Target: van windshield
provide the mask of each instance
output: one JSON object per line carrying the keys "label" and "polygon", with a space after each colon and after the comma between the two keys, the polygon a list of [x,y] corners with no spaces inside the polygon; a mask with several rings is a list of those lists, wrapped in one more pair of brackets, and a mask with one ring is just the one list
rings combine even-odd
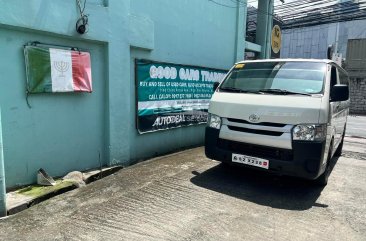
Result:
{"label": "van windshield", "polygon": [[323,84],[325,77],[326,67],[326,63],[318,62],[299,62],[257,62],[241,64],[237,64],[220,86],[220,91],[228,92],[232,92],[276,94],[300,94],[304,95],[319,94],[323,92]]}

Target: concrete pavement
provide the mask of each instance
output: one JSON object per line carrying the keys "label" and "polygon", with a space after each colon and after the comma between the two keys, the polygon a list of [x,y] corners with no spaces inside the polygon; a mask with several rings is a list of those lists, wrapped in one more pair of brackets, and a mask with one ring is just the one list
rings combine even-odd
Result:
{"label": "concrete pavement", "polygon": [[187,240],[366,240],[366,165],[365,140],[358,138],[346,138],[344,156],[339,158],[330,177],[329,184],[324,189],[311,186],[308,182],[292,178],[274,176],[239,168],[227,168],[216,162],[206,159],[202,147],[158,158],[124,169],[113,175],[84,187],[56,197],[6,219],[0,221],[0,240]]}
{"label": "concrete pavement", "polygon": [[351,115],[353,116],[348,116],[347,123],[347,129],[346,134],[350,136],[352,136],[366,138],[366,116],[359,116]]}

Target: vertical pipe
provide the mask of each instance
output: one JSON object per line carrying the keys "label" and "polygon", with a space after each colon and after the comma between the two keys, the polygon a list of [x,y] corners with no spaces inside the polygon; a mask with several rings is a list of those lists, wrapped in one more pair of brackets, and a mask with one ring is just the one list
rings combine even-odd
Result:
{"label": "vertical pipe", "polygon": [[271,36],[273,17],[273,4],[274,0],[259,0],[258,3],[257,23],[256,36],[256,43],[262,46],[262,50],[259,56],[260,59],[270,58],[271,50]]}
{"label": "vertical pipe", "polygon": [[241,3],[243,3],[243,17],[242,15],[243,22],[241,27],[243,30],[243,38],[242,40],[244,45],[242,50],[243,52],[243,61],[245,57],[246,35],[246,31],[247,25],[246,27],[247,21],[247,0],[245,0]]}
{"label": "vertical pipe", "polygon": [[266,57],[267,59],[271,58],[272,46],[271,44],[272,40],[272,33],[273,23],[274,5],[274,0],[269,0],[268,7],[268,12],[267,19],[268,17],[267,26],[267,37],[266,41],[267,49]]}
{"label": "vertical pipe", "polygon": [[[339,38],[339,32],[340,24],[339,21],[336,25],[336,35],[335,44],[334,53],[337,54],[338,54],[338,50]],[[330,56],[330,58],[331,60],[333,56]]]}
{"label": "vertical pipe", "polygon": [[256,34],[256,43],[261,46],[261,51],[259,54],[259,58],[261,59],[265,58],[266,48],[267,48],[266,44],[267,26],[267,18],[266,13],[268,13],[268,6],[267,1],[269,0],[258,0],[258,10],[257,15]]}
{"label": "vertical pipe", "polygon": [[7,215],[6,202],[6,193],[5,178],[4,161],[3,150],[2,131],[1,112],[1,108],[0,110],[0,217],[3,217]]}
{"label": "vertical pipe", "polygon": [[235,63],[244,59],[245,46],[246,28],[247,7],[247,0],[242,0],[244,1],[237,1],[236,12],[236,22],[235,39],[234,60]]}

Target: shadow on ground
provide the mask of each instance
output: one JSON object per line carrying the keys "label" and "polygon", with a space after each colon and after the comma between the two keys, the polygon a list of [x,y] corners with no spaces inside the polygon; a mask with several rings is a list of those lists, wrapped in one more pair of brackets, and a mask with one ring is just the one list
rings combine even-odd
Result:
{"label": "shadow on ground", "polygon": [[[262,172],[236,166],[229,166],[220,164],[202,173],[192,172],[195,176],[191,180],[192,183],[198,186],[227,195],[261,205],[268,206],[274,208],[292,210],[306,210],[315,207],[320,207],[327,208],[327,204],[318,203],[317,200],[321,193],[324,187],[315,186],[311,181],[282,176],[277,176]],[[338,159],[334,158],[332,164],[332,170]]]}

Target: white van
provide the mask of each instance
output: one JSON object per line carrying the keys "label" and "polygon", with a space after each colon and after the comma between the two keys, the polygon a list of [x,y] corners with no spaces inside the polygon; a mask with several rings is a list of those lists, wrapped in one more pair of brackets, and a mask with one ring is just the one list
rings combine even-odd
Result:
{"label": "white van", "polygon": [[330,171],[330,164],[333,156],[339,156],[342,150],[347,118],[349,111],[349,90],[348,85],[349,79],[346,71],[331,60],[289,59],[274,59],[270,60],[244,61],[235,64],[221,83],[214,84],[214,93],[210,102],[208,124],[206,128],[205,143],[205,152],[207,157],[226,163],[238,163],[248,167],[286,175],[296,176],[314,180],[321,185],[326,185]]}

